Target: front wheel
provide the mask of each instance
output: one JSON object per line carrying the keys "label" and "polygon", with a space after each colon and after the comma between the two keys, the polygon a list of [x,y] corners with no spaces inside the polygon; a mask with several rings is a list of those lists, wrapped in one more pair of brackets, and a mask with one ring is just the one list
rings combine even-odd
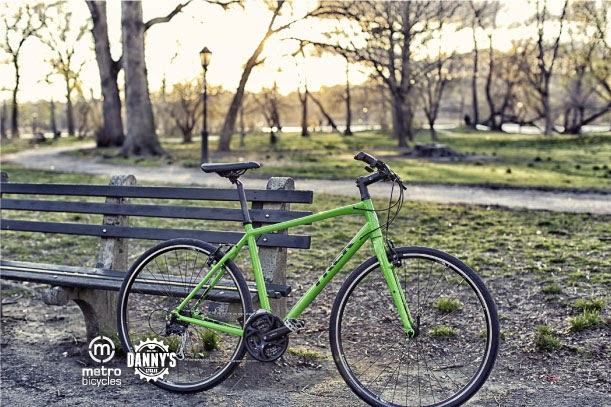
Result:
{"label": "front wheel", "polygon": [[330,329],[331,348],[336,366],[346,382],[361,399],[374,406],[459,406],[474,395],[483,384],[492,370],[499,343],[499,325],[496,308],[493,299],[481,280],[468,266],[447,253],[425,247],[404,247],[396,249],[401,265],[394,268],[403,291],[418,335],[413,338],[407,336],[377,259],[373,257],[358,267],[343,284],[335,300],[331,316]]}

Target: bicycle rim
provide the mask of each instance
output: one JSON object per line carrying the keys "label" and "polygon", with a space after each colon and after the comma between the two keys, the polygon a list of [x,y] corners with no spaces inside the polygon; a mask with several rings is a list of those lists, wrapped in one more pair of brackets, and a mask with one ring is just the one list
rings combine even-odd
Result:
{"label": "bicycle rim", "polygon": [[355,270],[340,289],[332,311],[330,335],[333,355],[340,374],[356,394],[371,405],[388,406],[458,406],[473,396],[486,380],[493,366],[498,347],[499,327],[495,304],[490,295],[477,275],[466,265],[448,254],[433,249],[414,247],[397,249],[402,265],[395,268],[419,334],[414,338],[407,338],[385,280],[376,259],[371,259]]}
{"label": "bicycle rim", "polygon": [[[118,324],[120,338],[125,350],[131,352],[143,342],[153,340],[162,341],[172,353],[184,349],[184,359],[176,359],[176,366],[168,368],[167,374],[152,383],[168,390],[179,392],[192,392],[205,390],[221,382],[237,367],[245,351],[241,337],[206,328],[193,324],[170,322],[170,313],[211,269],[207,259],[216,248],[203,242],[189,239],[177,239],[162,243],[148,250],[134,264],[120,291],[118,302]],[[196,296],[185,308],[185,316],[204,317],[236,325],[242,325],[248,314],[252,312],[252,306],[246,285],[241,274],[231,262],[223,270],[224,274],[219,285],[222,289],[214,290],[210,296],[203,299],[195,311],[188,311],[200,297]],[[150,286],[156,287],[151,293]]]}

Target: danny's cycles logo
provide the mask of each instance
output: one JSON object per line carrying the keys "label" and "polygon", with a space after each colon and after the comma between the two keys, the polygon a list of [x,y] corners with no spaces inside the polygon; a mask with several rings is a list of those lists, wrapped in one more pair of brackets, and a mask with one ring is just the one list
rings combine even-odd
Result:
{"label": "danny's cycles logo", "polygon": [[164,375],[169,374],[169,369],[175,367],[177,358],[176,353],[169,351],[169,346],[154,338],[141,341],[135,348],[133,352],[129,352],[127,356],[127,366],[130,368],[135,368],[135,373],[142,379],[149,381],[155,381],[159,379],[163,379]]}

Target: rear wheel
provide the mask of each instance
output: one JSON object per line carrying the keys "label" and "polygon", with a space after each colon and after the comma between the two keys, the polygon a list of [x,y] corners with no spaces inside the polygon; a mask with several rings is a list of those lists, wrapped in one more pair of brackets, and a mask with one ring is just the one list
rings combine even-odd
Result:
{"label": "rear wheel", "polygon": [[[244,355],[245,349],[242,337],[207,328],[191,323],[180,322],[171,317],[171,312],[208,273],[211,267],[208,260],[216,248],[206,243],[190,239],[175,239],[158,244],[144,253],[132,266],[119,292],[117,316],[119,336],[126,353],[135,351],[141,342],[152,341],[162,342],[173,352],[178,354],[175,367],[169,367],[166,375],[152,382],[168,390],[179,392],[194,392],[208,389],[223,381],[237,366]],[[192,308],[202,295],[196,295],[182,311],[183,315],[195,318],[205,318],[243,328],[244,322],[252,311],[252,304],[246,283],[241,273],[234,263],[229,260],[222,269],[223,276],[216,288],[203,298],[196,309]],[[215,261],[222,256],[215,253]]]}
{"label": "rear wheel", "polygon": [[483,384],[491,371],[496,357],[499,340],[499,325],[495,303],[480,278],[466,265],[450,255],[437,250],[420,247],[396,248],[401,264],[395,268],[418,334],[413,338],[407,337],[377,259],[372,258],[358,267],[348,278],[339,291],[332,310],[330,332],[331,347],[336,365],[343,378],[356,394],[373,406],[457,406],[472,397]]}

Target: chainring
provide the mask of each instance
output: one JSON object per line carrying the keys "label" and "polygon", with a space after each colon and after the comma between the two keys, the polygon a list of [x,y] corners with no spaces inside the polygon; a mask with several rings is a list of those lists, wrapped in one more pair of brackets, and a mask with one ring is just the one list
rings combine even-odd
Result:
{"label": "chainring", "polygon": [[283,327],[284,323],[279,317],[265,310],[259,310],[248,319],[244,330],[245,345],[248,352],[254,359],[265,362],[275,361],[281,357],[287,349],[289,340],[288,335],[281,336],[272,340],[265,340],[264,336],[272,330]]}

